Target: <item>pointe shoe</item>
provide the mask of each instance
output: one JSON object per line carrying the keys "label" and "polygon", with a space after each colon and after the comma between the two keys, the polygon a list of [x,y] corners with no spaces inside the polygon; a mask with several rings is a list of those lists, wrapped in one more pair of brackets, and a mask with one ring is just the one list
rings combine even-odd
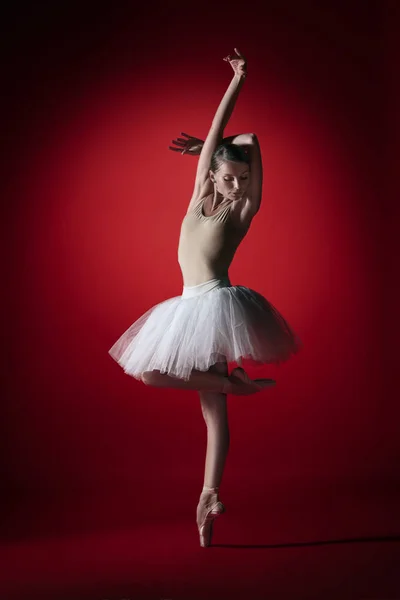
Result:
{"label": "pointe shoe", "polygon": [[203,503],[200,499],[197,509],[197,524],[200,540],[200,547],[210,547],[213,533],[213,528],[214,520],[226,510],[224,505],[221,501],[217,500],[218,494],[218,487],[212,488],[204,487],[201,496],[203,499]]}
{"label": "pointe shoe", "polygon": [[241,367],[233,369],[228,379],[231,385],[227,384],[226,388],[231,387],[226,393],[231,393],[235,395],[248,395],[260,391],[266,387],[270,387],[275,385],[276,381],[272,379],[258,379],[252,380],[247,374],[245,370]]}

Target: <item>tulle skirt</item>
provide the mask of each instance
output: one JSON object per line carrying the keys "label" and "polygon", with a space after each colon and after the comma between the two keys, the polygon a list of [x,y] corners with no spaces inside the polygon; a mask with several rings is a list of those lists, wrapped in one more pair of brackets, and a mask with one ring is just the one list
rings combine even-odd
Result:
{"label": "tulle skirt", "polygon": [[216,362],[235,362],[243,367],[243,359],[247,364],[282,363],[299,351],[303,344],[279,311],[263,296],[256,291],[241,285],[232,286],[228,277],[213,279],[195,286],[184,286],[182,295],[170,298],[153,306],[127,329],[108,351],[128,375],[140,380],[143,372],[156,370],[188,381],[192,369],[206,371]]}

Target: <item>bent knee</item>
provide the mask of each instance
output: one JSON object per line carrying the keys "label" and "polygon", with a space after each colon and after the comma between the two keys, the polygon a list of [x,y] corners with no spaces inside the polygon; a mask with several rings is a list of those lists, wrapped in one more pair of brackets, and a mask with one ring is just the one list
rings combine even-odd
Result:
{"label": "bent knee", "polygon": [[147,371],[143,373],[142,372],[141,378],[142,382],[147,385],[155,385],[158,378],[160,372],[158,371]]}
{"label": "bent knee", "polygon": [[225,376],[227,376],[229,373],[228,365],[227,361],[216,362],[209,368],[209,372],[213,372],[221,374]]}

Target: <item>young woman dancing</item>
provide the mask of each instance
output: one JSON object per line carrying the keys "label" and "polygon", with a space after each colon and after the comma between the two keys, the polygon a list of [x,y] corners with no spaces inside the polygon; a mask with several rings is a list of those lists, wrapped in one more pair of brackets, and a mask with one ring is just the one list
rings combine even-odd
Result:
{"label": "young woman dancing", "polygon": [[[203,487],[197,507],[196,518],[201,547],[211,545],[214,519],[226,510],[219,498],[219,491],[230,441],[227,411],[227,394],[251,395],[277,383],[271,379],[251,379],[242,367],[244,360],[251,364],[282,363],[302,347],[302,342],[279,311],[261,293],[244,286],[231,284],[228,271],[236,250],[249,229],[252,220],[260,208],[263,174],[259,142],[254,132],[223,138],[223,133],[247,75],[247,61],[236,47],[236,55],[223,58],[233,67],[234,75],[217,110],[205,141],[182,133],[188,139],[178,138],[171,150],[199,156],[193,194],[181,226],[178,253],[178,260],[183,278],[183,295],[170,298],[152,307],[128,328],[109,350],[110,354],[128,374],[150,386],[198,390],[202,412],[207,428],[207,446]],[[228,362],[236,362],[239,366],[228,372]]]}

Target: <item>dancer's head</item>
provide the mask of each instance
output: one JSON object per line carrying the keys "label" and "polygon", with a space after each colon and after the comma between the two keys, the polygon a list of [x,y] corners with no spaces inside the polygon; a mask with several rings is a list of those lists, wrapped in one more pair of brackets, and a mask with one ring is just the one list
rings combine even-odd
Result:
{"label": "dancer's head", "polygon": [[[218,192],[225,197],[234,200],[240,199],[248,188],[250,176],[250,162],[249,158],[240,145],[230,144],[222,144],[217,147],[212,156],[209,174],[210,178]],[[237,195],[233,194],[240,193]]]}

